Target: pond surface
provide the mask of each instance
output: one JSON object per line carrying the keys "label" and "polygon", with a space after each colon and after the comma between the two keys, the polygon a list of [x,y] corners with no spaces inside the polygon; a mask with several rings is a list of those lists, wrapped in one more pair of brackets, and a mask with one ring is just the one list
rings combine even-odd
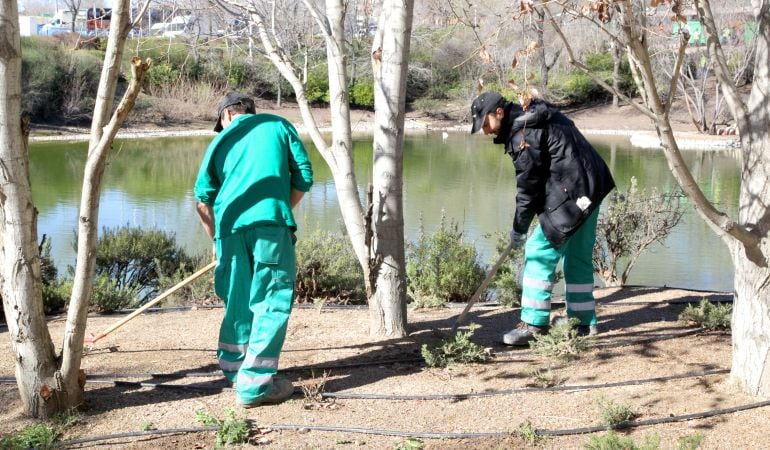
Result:
{"label": "pond surface", "polygon": [[[514,215],[515,175],[510,158],[486,136],[454,134],[445,139],[439,133],[407,136],[405,144],[404,179],[405,226],[407,241],[415,241],[422,223],[428,234],[437,228],[443,214],[450,220],[456,221],[467,237],[480,250],[482,261],[487,262],[494,256],[495,233],[508,231]],[[200,161],[210,138],[189,138],[144,139],[116,142],[106,169],[101,200],[100,227],[132,226],[155,227],[175,233],[178,241],[192,253],[208,251],[210,246],[195,213],[192,189]],[[628,284],[635,284],[729,291],[733,284],[733,270],[726,247],[688,205],[686,217],[662,245],[655,245],[643,255],[631,273]],[[61,271],[75,262],[74,238],[87,143],[32,143],[30,151],[30,170],[35,204],[39,212],[39,234],[51,237],[53,258]],[[676,185],[661,151],[633,149],[625,138],[589,137],[609,165],[620,189],[627,189],[632,177],[636,177],[640,189],[676,190]],[[707,197],[716,202],[721,210],[734,215],[737,208],[739,189],[739,164],[734,152],[689,152],[683,155]],[[300,237],[316,228],[343,230],[331,173],[314,147],[308,144],[315,173],[315,185],[295,211]],[[360,192],[371,179],[371,138],[361,138],[354,142],[354,157]]]}

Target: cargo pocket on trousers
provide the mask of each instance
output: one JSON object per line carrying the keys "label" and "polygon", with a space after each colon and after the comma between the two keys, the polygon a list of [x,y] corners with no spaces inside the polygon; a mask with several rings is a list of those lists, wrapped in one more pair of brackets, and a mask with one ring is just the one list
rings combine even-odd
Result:
{"label": "cargo pocket on trousers", "polygon": [[230,282],[232,261],[220,261],[215,268],[214,275],[214,288],[215,294],[226,302],[228,297]]}

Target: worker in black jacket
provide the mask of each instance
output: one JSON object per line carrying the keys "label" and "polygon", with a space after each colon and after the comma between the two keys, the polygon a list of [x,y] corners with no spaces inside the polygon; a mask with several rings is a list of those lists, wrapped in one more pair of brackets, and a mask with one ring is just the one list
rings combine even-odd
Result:
{"label": "worker in black jacket", "polygon": [[[525,262],[522,281],[521,320],[517,327],[503,335],[503,343],[510,345],[525,345],[538,334],[547,332],[550,324],[551,294],[555,280],[555,269],[562,258],[566,287],[567,317],[579,319],[578,332],[584,335],[597,334],[594,294],[592,257],[600,203],[615,185],[609,169],[596,151],[578,130],[572,121],[556,109],[536,99],[523,110],[520,105],[505,100],[498,92],[484,92],[475,99],[471,107],[473,122],[471,134],[483,129],[485,135],[495,135],[494,142],[505,145],[505,152],[513,158],[517,179],[516,209],[510,237],[514,247],[525,246]],[[528,230],[535,214],[540,222],[528,240]]]}

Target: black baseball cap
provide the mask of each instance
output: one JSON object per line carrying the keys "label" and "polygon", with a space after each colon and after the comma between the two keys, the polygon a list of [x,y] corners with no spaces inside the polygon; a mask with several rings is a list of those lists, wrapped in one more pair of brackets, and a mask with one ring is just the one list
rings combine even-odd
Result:
{"label": "black baseball cap", "polygon": [[478,132],[483,126],[487,114],[494,112],[499,107],[504,107],[505,100],[498,92],[484,92],[475,98],[471,106],[472,124],[471,134]]}
{"label": "black baseball cap", "polygon": [[220,132],[223,128],[221,121],[222,114],[225,108],[235,105],[240,104],[246,107],[246,113],[251,114],[255,114],[256,110],[254,102],[250,97],[242,93],[236,92],[229,92],[223,99],[218,106],[217,113],[217,117],[214,129],[215,132]]}

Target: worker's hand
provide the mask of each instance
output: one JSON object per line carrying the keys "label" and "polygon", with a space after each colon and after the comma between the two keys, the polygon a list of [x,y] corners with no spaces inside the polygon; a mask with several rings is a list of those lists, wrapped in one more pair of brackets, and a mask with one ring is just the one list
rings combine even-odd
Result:
{"label": "worker's hand", "polygon": [[512,229],[510,233],[511,244],[513,248],[522,248],[526,241],[527,236],[523,233],[519,233]]}

